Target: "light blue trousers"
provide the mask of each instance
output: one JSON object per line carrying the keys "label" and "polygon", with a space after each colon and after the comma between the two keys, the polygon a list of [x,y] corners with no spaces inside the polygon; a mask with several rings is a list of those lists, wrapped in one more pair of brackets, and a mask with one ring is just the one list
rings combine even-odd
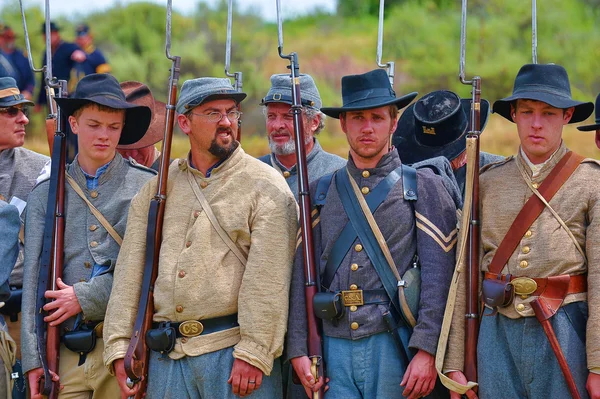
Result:
{"label": "light blue trousers", "polygon": [[[150,359],[147,395],[147,399],[215,399],[240,398],[233,394],[231,385],[227,384],[232,368],[234,359],[232,355],[233,347],[193,357],[187,356],[178,360],[174,360],[152,351]],[[282,398],[280,359],[276,359],[270,376],[264,376],[260,388],[247,397],[257,399],[277,399]]]}
{"label": "light blue trousers", "polygon": [[[479,399],[505,399],[525,398],[530,399],[571,398],[566,383],[555,356],[541,325],[535,317],[511,319],[499,314],[493,316],[482,316],[477,352],[478,357]],[[561,308],[550,320],[569,365],[582,398],[589,398],[585,387],[588,374],[585,343],[585,332],[587,317],[587,302],[576,302]],[[485,313],[490,313],[488,308]]]}

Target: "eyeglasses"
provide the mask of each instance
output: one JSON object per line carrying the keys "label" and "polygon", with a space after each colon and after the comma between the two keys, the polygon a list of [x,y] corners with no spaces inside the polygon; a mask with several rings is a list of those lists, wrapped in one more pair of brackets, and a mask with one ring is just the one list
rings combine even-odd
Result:
{"label": "eyeglasses", "polygon": [[0,108],[0,113],[4,113],[8,115],[10,117],[16,117],[20,111],[27,117],[29,116],[29,107],[25,106],[21,107],[13,106],[10,107]]}
{"label": "eyeglasses", "polygon": [[227,112],[227,114],[223,114],[219,112],[213,112],[206,114],[200,114],[191,112],[191,114],[199,116],[206,117],[209,122],[216,123],[220,122],[225,115],[228,119],[228,120],[232,122],[236,122],[242,116],[242,112],[235,110]]}

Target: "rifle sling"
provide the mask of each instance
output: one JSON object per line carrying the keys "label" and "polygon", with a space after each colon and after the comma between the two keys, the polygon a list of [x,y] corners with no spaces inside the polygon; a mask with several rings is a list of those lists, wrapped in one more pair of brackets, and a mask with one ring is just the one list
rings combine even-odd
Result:
{"label": "rifle sling", "polygon": [[[322,285],[328,289],[332,282],[335,275],[348,251],[351,249],[352,245],[358,236],[350,220],[343,229],[332,248],[327,261],[322,279]],[[393,187],[400,178],[403,172],[402,166],[393,171],[372,190],[366,198],[367,204],[372,214],[386,198]],[[318,184],[317,195],[317,200],[322,200],[324,204],[325,197],[329,184],[325,188],[323,199],[320,194],[321,182],[330,182],[333,175],[322,177]],[[322,204],[318,201],[317,205]],[[404,169],[413,169],[408,167]],[[336,185],[338,184],[336,176]]]}
{"label": "rifle sling", "polygon": [[[523,236],[527,230],[539,216],[545,208],[544,204],[536,195],[532,195],[527,201],[516,217],[497,250],[489,266],[489,272],[495,274],[499,274],[502,270],[519,244]],[[583,160],[585,158],[569,150],[558,163],[544,180],[539,189],[539,193],[549,202],[577,168]]]}

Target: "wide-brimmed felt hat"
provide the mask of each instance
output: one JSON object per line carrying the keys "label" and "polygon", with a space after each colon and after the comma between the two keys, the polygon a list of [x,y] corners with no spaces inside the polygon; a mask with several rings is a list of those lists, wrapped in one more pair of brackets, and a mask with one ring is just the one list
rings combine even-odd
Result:
{"label": "wide-brimmed felt hat", "polygon": [[134,81],[126,81],[119,84],[125,95],[127,101],[135,105],[146,106],[150,108],[152,117],[148,129],[142,138],[138,141],[132,144],[124,145],[119,145],[117,149],[138,149],[150,146],[155,144],[163,139],[164,134],[166,111],[166,103],[155,100],[148,86],[140,82]]}
{"label": "wide-brimmed felt hat", "polygon": [[[410,164],[442,155],[451,161],[462,153],[466,147],[466,139],[469,123],[469,117],[471,106],[471,99],[462,99],[453,92],[445,90],[430,92],[424,96],[405,110],[399,119],[397,128],[392,137],[392,143],[396,148],[403,163]],[[486,100],[481,98],[480,109],[480,131],[483,131],[487,122],[491,104]]]}
{"label": "wide-brimmed felt hat", "polygon": [[[260,105],[266,105],[270,103],[281,103],[292,104],[292,83],[290,74],[275,74],[270,77],[271,86],[267,94],[262,100]],[[299,74],[301,101],[302,105],[318,109],[322,108],[322,103],[320,94],[312,77],[307,74]]]}
{"label": "wide-brimmed felt hat", "polygon": [[600,94],[599,94],[596,99],[595,104],[595,124],[580,126],[576,128],[581,131],[594,131],[600,129]]}
{"label": "wide-brimmed felt hat", "polygon": [[151,110],[148,106],[132,104],[127,101],[124,93],[115,77],[108,74],[91,74],[84,77],[79,81],[75,90],[71,97],[67,98],[57,98],[55,99],[63,112],[68,116],[72,115],[76,110],[89,103],[95,103],[104,106],[116,109],[122,109],[126,111],[125,122],[120,136],[119,145],[133,144],[141,139],[149,127],[152,116]]}
{"label": "wide-brimmed felt hat", "polygon": [[181,114],[184,114],[203,103],[203,102],[220,99],[232,99],[238,104],[247,96],[246,93],[239,92],[234,89],[229,79],[225,78],[203,77],[204,78],[191,79],[184,82],[182,86],[178,102],[177,101],[176,111]]}
{"label": "wide-brimmed felt hat", "polygon": [[14,78],[10,77],[2,77],[0,80],[0,107],[10,107],[16,105],[22,104],[31,105],[35,104],[29,100],[25,99],[18,88],[17,84]]}
{"label": "wide-brimmed felt hat", "polygon": [[575,123],[580,122],[586,119],[590,116],[594,109],[593,103],[576,101],[572,99],[569,80],[567,72],[562,66],[554,64],[526,64],[519,70],[514,83],[513,94],[509,97],[496,101],[493,106],[493,112],[499,114],[513,123],[511,112],[511,103],[519,99],[526,99],[540,101],[560,109],[575,108],[573,115],[569,123]]}
{"label": "wide-brimmed felt hat", "polygon": [[400,109],[406,106],[417,96],[416,91],[398,98],[397,98],[393,89],[389,81],[387,73],[382,69],[377,69],[364,74],[344,76],[341,80],[342,92],[342,107],[325,107],[320,109],[323,113],[334,118],[339,118],[340,113],[349,111],[366,110],[394,104]]}

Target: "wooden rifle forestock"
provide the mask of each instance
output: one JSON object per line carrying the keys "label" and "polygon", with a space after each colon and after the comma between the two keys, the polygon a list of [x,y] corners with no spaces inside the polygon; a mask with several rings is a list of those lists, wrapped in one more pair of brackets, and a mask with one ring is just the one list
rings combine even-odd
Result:
{"label": "wooden rifle forestock", "polygon": [[469,138],[476,140],[476,158],[474,164],[474,176],[471,212],[468,240],[468,251],[467,294],[466,319],[465,350],[464,373],[468,381],[477,382],[477,342],[479,330],[480,316],[479,286],[480,264],[479,252],[480,240],[479,195],[479,162],[480,152],[479,148],[481,88],[481,77],[474,77],[472,84],[472,99]]}
{"label": "wooden rifle forestock", "polygon": [[[304,128],[303,124],[298,61],[296,53],[290,53],[290,65],[292,84],[292,96],[293,100],[292,109],[294,120],[295,142],[298,177],[298,193],[300,212],[300,221],[303,257],[305,268],[305,288],[308,334],[308,347],[309,357],[312,362],[312,371],[315,379],[324,378],[324,365],[320,327],[313,309],[313,299],[318,290],[318,282],[313,240],[311,214],[311,203],[309,189],[306,153],[304,142]],[[317,392],[313,393],[313,399],[323,398],[323,387]]]}
{"label": "wooden rifle forestock", "polygon": [[172,139],[175,117],[175,106],[177,99],[177,90],[180,68],[180,57],[174,57],[171,70],[169,97],[166,112],[165,133],[164,133],[158,181],[157,193],[150,202],[146,240],[144,275],[138,307],[138,311],[128,349],[124,359],[124,367],[128,378],[133,382],[139,384],[139,388],[134,398],[140,399],[145,396],[148,380],[148,373],[149,349],[145,343],[146,333],[152,326],[154,308],[153,296],[154,284],[157,277],[166,199],[168,175]]}

